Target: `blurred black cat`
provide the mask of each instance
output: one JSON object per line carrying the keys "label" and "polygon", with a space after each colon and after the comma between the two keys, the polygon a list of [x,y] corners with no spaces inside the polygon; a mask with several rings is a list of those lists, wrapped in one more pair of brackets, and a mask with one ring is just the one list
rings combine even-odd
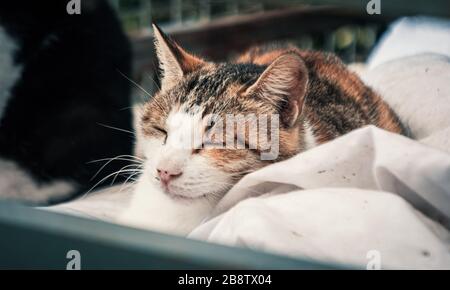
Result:
{"label": "blurred black cat", "polygon": [[[98,180],[91,180],[100,166],[89,161],[125,154],[132,154],[132,139],[108,126],[131,130],[130,93],[130,82],[122,75],[129,75],[131,68],[131,51],[129,43],[112,8],[104,0],[81,0],[81,15],[70,15],[66,9],[69,0],[31,1],[0,1],[0,198],[43,204],[59,201],[89,190]],[[105,176],[124,166],[125,161],[111,163],[100,175]]]}

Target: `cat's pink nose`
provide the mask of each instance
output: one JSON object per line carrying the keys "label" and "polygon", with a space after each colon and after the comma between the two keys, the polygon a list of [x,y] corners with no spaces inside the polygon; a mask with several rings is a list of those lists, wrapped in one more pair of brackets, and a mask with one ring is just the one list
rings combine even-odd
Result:
{"label": "cat's pink nose", "polygon": [[157,172],[161,182],[165,185],[166,185],[173,179],[180,176],[183,173],[180,171],[163,169],[161,168],[162,169],[157,169]]}

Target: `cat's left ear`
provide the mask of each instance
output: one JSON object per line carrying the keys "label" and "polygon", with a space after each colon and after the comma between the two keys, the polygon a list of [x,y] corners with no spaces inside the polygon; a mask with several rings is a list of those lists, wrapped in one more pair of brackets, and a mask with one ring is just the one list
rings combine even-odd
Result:
{"label": "cat's left ear", "polygon": [[288,52],[278,57],[261,75],[256,82],[247,89],[245,95],[252,95],[261,98],[265,101],[270,103],[279,109],[280,119],[285,126],[290,127],[295,126],[298,122],[299,118],[301,114],[308,84],[308,71],[302,58],[296,52]]}
{"label": "cat's left ear", "polygon": [[164,34],[160,28],[156,24],[152,23],[153,28],[156,50],[162,73],[161,84],[162,89],[168,88],[179,82],[183,77],[185,75],[201,67],[206,63],[202,59],[198,58],[191,54],[190,54],[183,49],[168,36]]}

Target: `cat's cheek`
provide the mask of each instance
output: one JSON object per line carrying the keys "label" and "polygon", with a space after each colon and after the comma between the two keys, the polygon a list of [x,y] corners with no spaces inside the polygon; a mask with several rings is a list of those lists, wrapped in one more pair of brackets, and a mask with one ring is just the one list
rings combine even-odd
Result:
{"label": "cat's cheek", "polygon": [[233,168],[236,163],[245,158],[245,154],[240,153],[239,150],[225,149],[211,149],[205,151],[205,156],[210,162],[212,164],[216,167],[226,172],[230,171],[234,171]]}
{"label": "cat's cheek", "polygon": [[164,144],[164,140],[161,136],[159,137],[151,137],[143,138],[143,147],[145,151],[146,155],[155,153],[155,150],[160,150]]}
{"label": "cat's cheek", "polygon": [[162,138],[146,138],[141,141],[140,145],[143,151],[146,161],[146,165],[150,165],[154,166],[156,162],[156,161],[161,154],[161,153],[163,146],[163,142]]}
{"label": "cat's cheek", "polygon": [[230,175],[230,176],[238,174],[241,172],[246,171],[252,168],[258,167],[259,160],[257,156],[248,150],[222,149],[213,149],[205,151],[205,156],[209,161],[216,169],[226,173]]}

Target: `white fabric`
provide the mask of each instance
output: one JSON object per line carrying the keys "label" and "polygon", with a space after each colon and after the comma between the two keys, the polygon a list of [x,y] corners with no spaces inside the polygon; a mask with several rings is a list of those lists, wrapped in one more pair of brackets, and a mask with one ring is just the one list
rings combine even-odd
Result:
{"label": "white fabric", "polygon": [[[232,245],[243,246],[277,252],[294,256],[304,256],[330,262],[351,263],[364,266],[367,262],[366,255],[374,249],[380,253],[383,268],[450,268],[450,256],[447,231],[420,214],[400,196],[432,216],[447,216],[450,212],[450,155],[428,147],[410,139],[372,127],[367,127],[305,152],[289,160],[272,165],[247,176],[231,190],[219,204],[213,216],[220,215],[203,224],[191,233],[190,237]],[[286,192],[290,193],[247,200],[233,207],[239,201],[256,194]],[[307,190],[298,191],[299,187]]]}
{"label": "white fabric", "polygon": [[121,213],[126,209],[132,198],[132,186],[128,185],[125,186],[121,185],[110,187],[90,193],[75,200],[49,207],[42,207],[41,209],[89,218],[99,220],[114,222]]}
{"label": "white fabric", "polygon": [[392,194],[379,191],[360,190],[352,188],[322,188],[310,190],[298,190],[290,193],[262,198],[249,199],[240,203],[225,214],[214,219],[197,228],[190,237],[228,245],[247,247],[292,256],[337,263],[345,263],[363,267],[368,264],[371,253],[376,252],[379,256],[380,268],[407,268],[411,269],[424,268],[448,268],[450,262],[448,248],[442,241],[449,237],[440,227],[430,227],[429,222],[402,199]]}
{"label": "white fabric", "polygon": [[424,53],[432,53],[450,56],[450,21],[438,18],[422,16],[416,17],[407,17],[401,18],[390,25],[389,29],[383,36],[369,57],[368,64],[370,70],[382,64],[403,57],[416,55]]}
{"label": "white fabric", "polygon": [[[433,54],[421,54],[392,61],[379,66],[372,70],[367,71],[361,75],[363,80],[373,88],[377,90],[402,119],[403,123],[409,127],[415,139],[425,139],[450,127],[450,57]],[[438,146],[443,150],[450,151],[448,134],[446,138],[440,138],[440,140],[430,141],[425,143]]]}

